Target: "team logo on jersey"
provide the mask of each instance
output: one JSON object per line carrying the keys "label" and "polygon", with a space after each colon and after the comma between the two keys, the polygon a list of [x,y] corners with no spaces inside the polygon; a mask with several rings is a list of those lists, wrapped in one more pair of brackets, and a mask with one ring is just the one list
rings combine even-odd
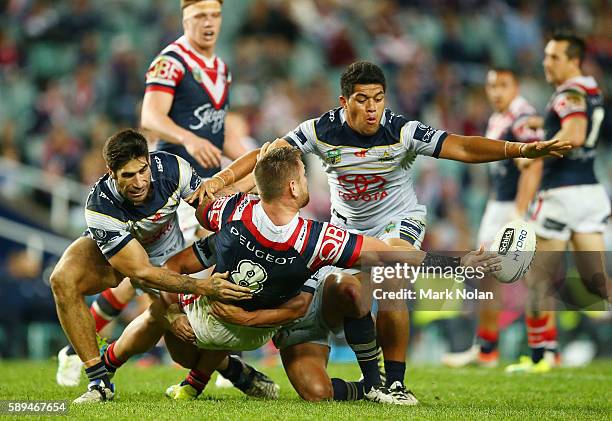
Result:
{"label": "team logo on jersey", "polygon": [[107,231],[99,228],[95,228],[90,231],[94,238],[96,242],[100,245],[105,245],[117,238],[120,237],[120,233],[117,231]]}
{"label": "team logo on jersey", "polygon": [[367,149],[362,149],[359,151],[354,152],[354,155],[359,158],[366,158]]}
{"label": "team logo on jersey", "polygon": [[433,137],[437,130],[433,128],[422,123],[419,123],[417,127],[413,136],[415,140],[421,141],[425,143],[430,143]]}
{"label": "team logo on jersey", "polygon": [[389,194],[384,189],[387,180],[382,176],[374,174],[344,174],[338,177],[338,179],[341,185],[347,192],[340,191],[339,194],[342,199],[346,201],[355,201],[360,200],[368,202],[381,200]]}
{"label": "team logo on jersey", "polygon": [[237,270],[231,272],[231,279],[238,285],[251,289],[252,293],[256,294],[263,289],[263,284],[267,279],[267,273],[263,267],[258,263],[247,260],[242,260],[238,265]]}
{"label": "team logo on jersey", "polygon": [[339,149],[333,149],[326,152],[326,162],[329,164],[337,164],[341,162],[341,150]]}

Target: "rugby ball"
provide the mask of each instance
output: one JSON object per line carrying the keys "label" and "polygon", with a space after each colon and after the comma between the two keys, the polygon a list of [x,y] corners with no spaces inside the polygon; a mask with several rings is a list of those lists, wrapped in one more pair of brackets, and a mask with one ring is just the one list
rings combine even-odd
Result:
{"label": "rugby ball", "polygon": [[529,223],[523,220],[517,219],[505,225],[496,235],[490,250],[497,253],[502,260],[501,264],[502,270],[493,274],[499,282],[506,283],[512,283],[522,278],[527,272],[534,258],[536,247],[536,238],[534,227]]}

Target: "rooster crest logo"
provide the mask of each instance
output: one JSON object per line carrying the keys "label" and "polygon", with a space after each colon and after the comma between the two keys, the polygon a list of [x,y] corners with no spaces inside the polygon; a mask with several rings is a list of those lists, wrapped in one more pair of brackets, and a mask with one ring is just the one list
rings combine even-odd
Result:
{"label": "rooster crest logo", "polygon": [[247,260],[242,260],[238,265],[237,269],[231,272],[231,278],[234,283],[244,287],[250,288],[253,294],[256,294],[262,290],[264,282],[267,280],[267,274],[264,268],[260,264]]}

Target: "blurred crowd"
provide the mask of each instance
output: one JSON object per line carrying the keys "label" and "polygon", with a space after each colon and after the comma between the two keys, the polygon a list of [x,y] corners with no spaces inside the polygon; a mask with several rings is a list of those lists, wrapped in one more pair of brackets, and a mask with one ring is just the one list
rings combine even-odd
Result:
{"label": "blurred crowd", "polygon": [[[586,37],[589,52],[583,70],[597,79],[604,92],[608,117],[612,90],[612,9],[606,0],[224,0],[223,24],[217,53],[227,62],[234,77],[229,100],[242,134],[260,143],[282,135],[305,119],[315,117],[337,105],[341,69],[357,59],[369,59],[381,65],[387,74],[387,105],[399,113],[451,132],[472,135],[484,133],[489,112],[483,87],[486,69],[492,65],[512,67],[520,74],[523,94],[542,112],[553,89],[545,83],[541,65],[546,37],[557,28],[571,29]],[[179,0],[0,0],[0,155],[91,185],[105,170],[100,148],[107,137],[120,127],[138,127],[145,73],[155,54],[182,34]],[[487,194],[486,167],[464,165],[424,158],[417,160],[416,189],[420,202],[428,206],[428,233],[424,248],[454,250],[471,248]],[[609,189],[612,178],[612,157],[606,141],[612,137],[612,118],[607,118],[602,126],[598,173]],[[324,176],[312,176],[310,214],[323,220],[328,216],[329,200]]]}

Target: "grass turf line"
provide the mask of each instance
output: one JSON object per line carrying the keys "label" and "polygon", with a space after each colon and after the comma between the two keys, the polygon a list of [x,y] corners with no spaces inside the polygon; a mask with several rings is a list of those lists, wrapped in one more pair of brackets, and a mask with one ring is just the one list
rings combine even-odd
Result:
{"label": "grass turf line", "polygon": [[[281,367],[263,370],[281,384],[281,400],[269,401],[249,399],[236,389],[216,389],[211,381],[204,395],[194,402],[173,402],[162,396],[166,387],[181,380],[185,371],[165,366],[142,369],[132,365],[124,366],[115,377],[118,394],[117,400],[102,405],[70,406],[69,419],[143,420],[222,419],[264,420],[271,419],[405,419],[409,417],[419,419],[493,418],[498,419],[590,419],[597,420],[610,419],[612,412],[612,361],[599,361],[586,368],[574,369],[559,369],[545,375],[505,375],[501,369],[466,368],[454,370],[437,367],[408,367],[407,383],[422,403],[416,407],[401,407],[360,402],[344,403],[308,403],[301,401],[290,385]],[[80,388],[67,388],[55,384],[55,362],[9,361],[0,361],[0,400],[72,400],[84,391],[86,380],[83,376]],[[331,376],[355,379],[359,374],[358,368],[351,365],[330,365]],[[19,420],[40,418],[18,416]],[[8,418],[1,415],[0,420]]]}

